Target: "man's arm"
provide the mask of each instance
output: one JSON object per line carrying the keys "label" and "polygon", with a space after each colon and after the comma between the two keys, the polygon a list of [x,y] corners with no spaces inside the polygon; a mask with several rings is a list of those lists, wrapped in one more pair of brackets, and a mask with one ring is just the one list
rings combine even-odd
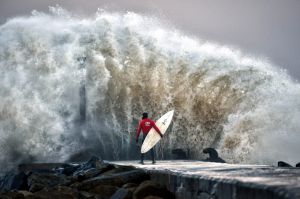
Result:
{"label": "man's arm", "polygon": [[138,142],[138,140],[141,130],[141,122],[139,122],[139,125],[137,131],[136,138],[136,142]]}
{"label": "man's arm", "polygon": [[163,135],[162,136],[161,132],[157,126],[156,125],[154,121],[152,121],[152,126],[161,137],[162,139]]}

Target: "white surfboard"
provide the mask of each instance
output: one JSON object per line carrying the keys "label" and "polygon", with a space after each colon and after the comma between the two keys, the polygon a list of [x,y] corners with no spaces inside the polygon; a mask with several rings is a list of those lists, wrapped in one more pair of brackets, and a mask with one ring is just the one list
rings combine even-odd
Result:
{"label": "white surfboard", "polygon": [[[141,149],[141,153],[145,153],[148,151],[157,144],[157,143],[161,138],[154,128],[152,128],[148,133],[142,145]],[[156,125],[160,130],[163,135],[166,131],[171,122],[172,118],[173,118],[174,110],[172,110],[163,115],[161,118],[156,121]]]}

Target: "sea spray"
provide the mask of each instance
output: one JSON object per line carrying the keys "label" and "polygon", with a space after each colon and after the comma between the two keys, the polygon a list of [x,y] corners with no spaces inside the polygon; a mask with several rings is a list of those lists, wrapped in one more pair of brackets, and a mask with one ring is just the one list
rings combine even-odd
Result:
{"label": "sea spray", "polygon": [[[191,158],[198,159],[203,158],[202,149],[208,147],[216,147],[223,159],[233,163],[256,163],[275,164],[279,159],[292,163],[299,161],[298,156],[299,147],[300,89],[299,84],[293,80],[281,69],[274,66],[267,61],[244,55],[238,50],[187,37],[178,31],[167,27],[154,18],[133,13],[111,13],[100,10],[94,17],[86,18],[75,16],[59,7],[49,9],[50,13],[33,12],[32,16],[12,18],[0,27],[0,127],[1,171],[19,162],[66,161],[72,154],[82,151],[88,151],[107,159],[137,159],[139,155],[134,141],[136,128],[142,112],[147,111],[152,119],[157,119],[167,111],[175,108],[175,114],[173,122],[161,145],[164,157],[171,158],[170,151],[175,148],[189,149]],[[84,102],[84,123],[81,118],[82,102]]]}

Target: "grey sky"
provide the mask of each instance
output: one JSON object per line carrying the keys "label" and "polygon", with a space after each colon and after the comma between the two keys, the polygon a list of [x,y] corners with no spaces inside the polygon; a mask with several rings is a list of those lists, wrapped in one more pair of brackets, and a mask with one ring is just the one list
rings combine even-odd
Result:
{"label": "grey sky", "polygon": [[187,34],[219,43],[238,47],[244,52],[256,56],[269,58],[273,63],[286,69],[296,79],[300,80],[300,0],[199,0],[95,0],[0,0],[0,23],[3,24],[9,18],[16,16],[29,15],[33,9],[41,11],[48,11],[48,6],[53,6],[57,4],[69,10],[82,15],[93,15],[96,11],[98,7],[114,11],[131,11],[153,15],[168,21]]}

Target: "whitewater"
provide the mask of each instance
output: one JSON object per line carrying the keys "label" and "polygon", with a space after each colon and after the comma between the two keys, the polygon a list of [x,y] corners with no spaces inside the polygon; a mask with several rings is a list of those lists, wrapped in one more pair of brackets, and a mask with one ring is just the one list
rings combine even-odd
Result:
{"label": "whitewater", "polygon": [[33,11],[30,16],[12,18],[0,26],[0,171],[25,162],[51,162],[66,161],[74,154],[82,152],[92,153],[109,160],[128,159],[138,159],[139,155],[135,140],[136,127],[143,111],[147,111],[152,119],[157,119],[167,111],[174,109],[175,113],[173,121],[168,132],[156,149],[158,158],[171,158],[171,150],[177,148],[190,150],[190,159],[204,159],[202,150],[207,147],[213,147],[217,149],[221,157],[230,163],[265,164],[276,164],[280,159],[293,164],[299,162],[300,140],[300,85],[282,69],[275,66],[266,59],[258,58],[242,53],[240,50],[190,37],[155,18],[134,13],[114,13],[101,10],[91,17],[83,17],[77,16],[59,7],[51,7],[49,13]]}

